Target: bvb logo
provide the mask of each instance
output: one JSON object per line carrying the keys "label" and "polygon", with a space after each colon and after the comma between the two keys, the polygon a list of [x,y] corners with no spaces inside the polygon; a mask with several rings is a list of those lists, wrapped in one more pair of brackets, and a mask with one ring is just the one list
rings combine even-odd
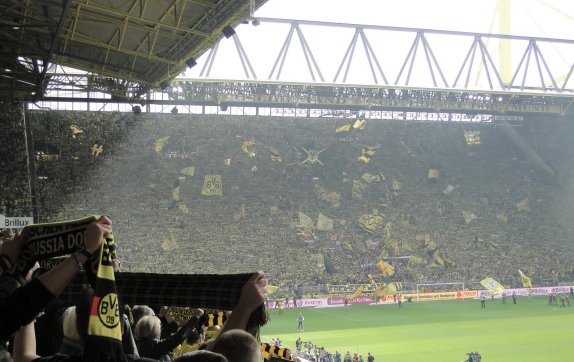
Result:
{"label": "bvb logo", "polygon": [[98,315],[100,320],[106,327],[111,329],[115,327],[119,324],[119,311],[117,295],[114,293],[110,293],[103,297],[100,301],[98,308]]}

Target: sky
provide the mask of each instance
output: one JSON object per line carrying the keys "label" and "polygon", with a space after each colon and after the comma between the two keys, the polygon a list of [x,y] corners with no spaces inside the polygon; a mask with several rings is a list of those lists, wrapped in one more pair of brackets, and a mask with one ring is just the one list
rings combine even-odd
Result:
{"label": "sky", "polygon": [[[500,34],[496,0],[335,0],[270,0],[255,13],[255,17],[306,20],[399,27],[417,28]],[[510,0],[509,30],[512,35],[531,36],[547,38],[574,39],[574,0]],[[275,79],[278,74],[270,74],[289,31],[290,25],[263,23],[256,27],[249,24],[239,25],[236,30],[239,39],[254,69],[258,79]],[[342,82],[342,72],[335,78],[338,69],[354,34],[354,29],[341,29],[307,26],[301,28],[323,75],[325,82]],[[366,34],[390,82],[395,81],[411,45],[415,33],[379,32],[365,30]],[[250,79],[244,73],[233,39],[224,38],[221,42],[210,72],[210,78]],[[443,58],[441,65],[449,75],[449,82],[457,76],[451,72],[458,70],[467,51],[469,38],[465,40],[436,36],[428,37],[438,57],[458,59],[452,66]],[[298,38],[293,39],[279,81],[311,81]],[[368,84],[374,81],[369,69],[362,43],[358,43],[346,83]],[[552,69],[559,67],[565,74],[574,60],[574,45],[557,48],[549,44],[547,49],[542,48]],[[198,66],[185,72],[184,77],[197,78],[205,67],[207,55],[199,57]],[[516,43],[511,62],[516,65],[524,52],[527,42]],[[428,76],[413,74],[414,80],[419,79],[426,84],[430,81]],[[492,42],[492,51],[495,56],[499,47]],[[459,54],[452,53],[458,50]]]}
{"label": "sky", "polygon": [[[477,32],[490,32],[490,25],[499,0],[352,0],[269,0],[256,14],[256,16],[328,21],[350,23],[394,26]],[[549,37],[568,38],[574,22],[574,3],[570,0],[510,0],[512,34],[517,35],[525,35]]]}

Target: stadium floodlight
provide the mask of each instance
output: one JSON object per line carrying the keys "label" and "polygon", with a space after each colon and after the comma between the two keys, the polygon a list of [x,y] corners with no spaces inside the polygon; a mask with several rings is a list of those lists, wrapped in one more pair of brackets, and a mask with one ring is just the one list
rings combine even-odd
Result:
{"label": "stadium floodlight", "polygon": [[197,66],[197,62],[195,58],[193,57],[191,58],[189,58],[186,62],[186,64],[188,68],[193,68],[196,64]]}
{"label": "stadium floodlight", "polygon": [[228,38],[232,37],[236,32],[235,31],[231,26],[228,25],[223,28],[222,32],[225,37]]}
{"label": "stadium floodlight", "polygon": [[167,81],[164,81],[160,83],[160,87],[162,91],[164,91],[168,89],[170,85],[171,84]]}

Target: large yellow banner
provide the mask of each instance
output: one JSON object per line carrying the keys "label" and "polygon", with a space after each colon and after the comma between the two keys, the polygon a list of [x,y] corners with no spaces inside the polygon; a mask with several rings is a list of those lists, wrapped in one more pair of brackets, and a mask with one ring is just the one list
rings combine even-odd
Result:
{"label": "large yellow banner", "polygon": [[488,290],[491,295],[499,294],[503,292],[505,289],[501,284],[492,278],[486,278],[480,281],[481,286],[482,285]]}

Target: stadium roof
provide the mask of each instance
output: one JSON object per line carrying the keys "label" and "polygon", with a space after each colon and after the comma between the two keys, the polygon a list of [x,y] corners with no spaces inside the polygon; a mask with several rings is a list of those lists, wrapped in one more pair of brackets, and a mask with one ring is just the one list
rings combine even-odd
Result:
{"label": "stadium roof", "polygon": [[124,0],[120,1],[100,0],[45,0],[41,1],[3,0],[0,4],[0,92],[4,97],[29,99],[26,95],[42,94],[48,81],[47,65],[56,64],[138,84],[144,87],[161,87],[162,83],[171,80],[180,73],[199,56],[223,37],[223,28],[234,27],[246,19],[267,0]]}

